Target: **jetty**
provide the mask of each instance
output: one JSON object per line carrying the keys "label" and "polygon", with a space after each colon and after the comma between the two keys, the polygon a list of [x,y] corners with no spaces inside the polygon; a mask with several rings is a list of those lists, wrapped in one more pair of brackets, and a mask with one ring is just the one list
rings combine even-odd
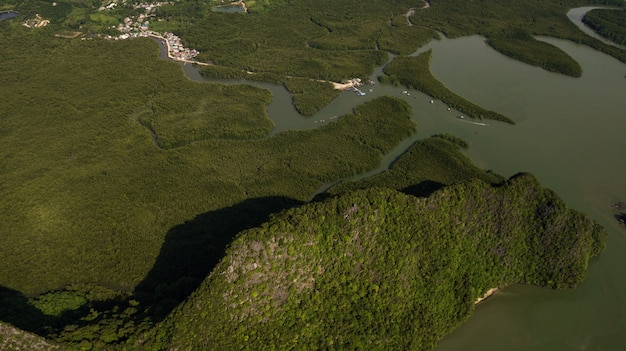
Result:
{"label": "jetty", "polygon": [[366,93],[355,87],[353,87],[352,90],[356,92],[358,96],[362,96],[366,95]]}

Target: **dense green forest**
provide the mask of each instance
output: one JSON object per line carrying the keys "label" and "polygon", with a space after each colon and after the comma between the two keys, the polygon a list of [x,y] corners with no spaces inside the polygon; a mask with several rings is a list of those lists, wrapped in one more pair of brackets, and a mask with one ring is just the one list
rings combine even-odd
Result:
{"label": "dense green forest", "polygon": [[[475,178],[494,185],[503,183],[503,178],[475,167],[459,150],[465,142],[447,134],[418,141],[384,173],[370,179],[339,184],[329,192],[337,195],[352,189],[387,187],[410,195],[379,189],[352,192],[300,208],[321,186],[378,167],[381,157],[416,130],[410,107],[404,101],[386,96],[363,104],[336,121],[314,130],[285,132],[268,138],[273,126],[265,111],[271,97],[268,91],[246,85],[199,84],[186,79],[179,64],[159,59],[159,47],[153,40],[103,41],[97,34],[117,34],[110,26],[138,12],[131,1],[105,12],[96,10],[103,3],[88,0],[24,1],[0,0],[0,8],[19,10],[20,17],[0,22],[0,94],[4,106],[0,110],[0,255],[0,320],[73,349],[94,350],[175,346],[198,341],[197,328],[214,328],[195,323],[212,315],[225,319],[225,305],[214,311],[203,308],[193,320],[180,317],[192,308],[190,301],[168,318],[169,313],[201,285],[192,301],[208,305],[223,286],[212,288],[217,264],[220,270],[249,243],[245,237],[280,238],[283,224],[296,231],[297,223],[277,213],[287,209],[287,216],[323,212],[330,221],[309,219],[315,239],[348,246],[351,231],[330,236],[345,214],[334,210],[357,202],[379,207],[392,224],[382,246],[369,237],[372,256],[348,256],[314,283],[324,295],[302,295],[302,303],[324,306],[319,300],[337,293],[336,311],[322,311],[352,339],[319,339],[329,325],[317,324],[310,333],[284,342],[314,348],[359,346],[383,332],[395,337],[361,347],[429,348],[471,313],[471,301],[487,288],[521,281],[554,287],[572,286],[583,277],[587,260],[601,245],[589,249],[591,232],[595,244],[603,241],[594,224],[568,211],[552,193],[544,191],[527,175],[498,190],[474,180],[455,187],[455,183]],[[199,59],[215,63],[202,70],[205,76],[255,79],[284,85],[293,96],[294,107],[303,115],[314,114],[339,94],[327,81],[369,77],[375,67],[388,61],[388,52],[407,55],[442,33],[449,36],[479,33],[485,36],[515,27],[531,34],[550,35],[580,42],[624,60],[624,52],[582,35],[564,16],[566,9],[587,3],[582,1],[485,2],[431,1],[428,9],[421,0],[251,1],[249,14],[212,12],[213,3],[182,0],[158,9],[154,29],[180,34],[186,46],[201,50]],[[573,274],[554,275],[543,266],[523,266],[530,253],[540,256],[536,264],[545,264],[548,253],[530,250],[517,257],[525,241],[537,240],[538,227],[524,233],[518,222],[462,222],[466,201],[476,194],[499,194],[507,189],[511,207],[530,190],[545,205],[525,225],[544,225],[546,230],[568,227],[560,236],[579,229],[582,234],[571,250],[580,249],[579,261],[549,262]],[[453,241],[454,229],[444,241],[413,241],[406,247],[397,244],[402,232],[394,230],[408,218],[434,235],[446,229],[481,225],[517,229],[502,245],[515,258],[511,270],[495,270],[487,277],[457,261],[472,258],[465,240]],[[396,278],[419,274],[416,259],[436,270],[436,254],[446,258],[450,248],[458,265],[440,266],[459,281],[458,293],[405,313],[398,306],[368,297],[395,290]],[[386,68],[391,80],[419,88],[468,114],[507,121],[506,117],[485,110],[455,95],[429,74],[427,56],[416,58],[398,57]],[[248,323],[260,317],[255,336],[238,329],[210,330],[209,337],[227,346],[245,339],[261,343],[260,328],[278,329],[312,322],[313,310],[274,319],[282,311],[269,308],[264,282],[255,291],[263,314],[232,314]],[[331,261],[337,258],[327,244],[309,252],[304,238],[284,237],[274,247],[286,253],[271,274],[302,274],[288,261],[294,254]],[[359,257],[375,271],[384,268],[383,254],[409,270],[404,276],[396,268],[381,273],[375,289],[363,272],[352,282],[344,265]],[[28,348],[31,342],[48,349],[47,343],[0,322],[0,349]],[[349,229],[386,231],[374,212],[360,212]],[[441,291],[422,290],[426,280],[412,279],[415,288],[401,292],[398,299],[430,299]],[[405,341],[396,337],[417,324],[422,311],[439,321],[430,330],[414,329]],[[51,21],[47,27],[29,29],[19,24],[36,13]],[[437,204],[427,218],[417,220],[406,209],[423,209],[421,203]],[[404,250],[423,250],[433,244],[431,257],[409,256]],[[65,39],[54,36],[69,31],[80,31],[80,38]],[[306,289],[312,282],[304,277],[289,289]],[[424,73],[421,84],[408,79],[416,68]],[[455,201],[440,207],[442,194],[456,194]],[[432,220],[439,212],[454,224]],[[362,312],[349,309],[353,303],[367,306]],[[532,207],[509,208],[513,211],[532,211]],[[441,278],[441,271],[423,279]],[[289,336],[276,334],[276,343]],[[479,268],[490,263],[477,260]]]}
{"label": "dense green forest", "polygon": [[544,69],[574,77],[580,77],[582,74],[582,69],[579,64],[563,51],[553,45],[537,40],[527,30],[519,29],[508,29],[502,31],[489,33],[487,37],[487,43],[496,50],[508,56],[533,65],[538,66]]}
{"label": "dense green forest", "polygon": [[377,175],[356,181],[345,181],[329,189],[329,194],[339,194],[349,190],[362,189],[373,187],[386,187],[417,196],[427,196],[434,191],[451,184],[464,180],[476,178],[495,185],[505,181],[502,177],[492,172],[482,170],[473,165],[470,159],[458,150],[462,147],[468,147],[464,141],[450,135],[437,135],[430,138],[419,140],[413,145],[397,160],[391,165],[390,169]]}
{"label": "dense green forest", "polygon": [[593,29],[599,34],[615,43],[622,45],[626,45],[626,10],[616,11],[618,10],[607,10],[597,9],[589,12],[583,17],[583,23],[584,23]]}
{"label": "dense green forest", "polygon": [[[321,185],[377,166],[381,156],[414,131],[408,106],[397,99],[385,98],[374,101],[331,124],[313,131],[280,133],[277,137],[240,140],[221,133],[172,149],[160,144],[162,130],[155,126],[157,146],[142,121],[167,119],[168,115],[201,115],[204,125],[242,120],[237,131],[244,136],[268,131],[270,124],[262,101],[244,99],[243,92],[265,95],[257,88],[194,83],[185,79],[178,64],[158,59],[158,46],[150,39],[129,42],[75,41],[51,39],[41,32],[3,28],[3,64],[1,94],[6,101],[0,114],[2,158],[0,176],[4,201],[0,204],[3,221],[0,251],[7,264],[0,284],[30,294],[37,294],[75,282],[99,283],[112,287],[131,290],[143,279],[155,260],[168,230],[198,215],[236,204],[246,199],[273,196],[305,200]],[[196,128],[194,119],[185,117],[187,131]],[[20,48],[9,44],[17,41],[23,44]]]}
{"label": "dense green forest", "polygon": [[622,0],[602,0],[580,1],[576,0],[556,1],[534,0],[526,1],[497,1],[433,0],[428,11],[416,11],[411,17],[412,21],[426,27],[431,28],[442,33],[448,37],[457,37],[474,34],[479,34],[487,36],[494,31],[517,29],[522,29],[534,35],[548,36],[565,39],[584,44],[615,57],[621,61],[626,63],[626,51],[613,47],[587,35],[578,29],[566,16],[567,11],[572,8],[588,5],[607,5],[621,7],[626,6]]}
{"label": "dense green forest", "polygon": [[[427,3],[421,0],[363,1],[349,0],[338,3],[332,0],[266,1],[247,1],[248,13],[226,13],[213,11],[216,1],[206,2],[181,0],[157,8],[150,22],[151,29],[162,32],[171,31],[181,36],[185,46],[200,50],[199,60],[213,63],[220,68],[207,68],[204,73],[216,76],[242,76],[243,72],[254,72],[257,79],[280,83],[294,77],[336,81],[356,77],[367,78],[375,66],[385,63],[388,52],[405,55],[411,53],[442,33],[449,37],[474,34],[480,34],[489,38],[492,46],[506,55],[554,71],[576,76],[580,75],[580,67],[570,57],[549,43],[539,42],[531,37],[506,36],[502,33],[523,33],[556,37],[583,43],[626,62],[624,51],[606,44],[583,33],[565,17],[567,9],[591,3],[583,0],[553,1],[491,1],[435,0]],[[137,1],[126,2],[106,11],[98,11],[99,2],[86,0],[78,1],[60,0],[55,7],[41,0],[24,0],[11,6],[26,14],[39,13],[52,20],[49,31],[77,30],[84,34],[115,34],[111,26],[129,16],[136,16],[142,11],[132,7]],[[316,112],[335,96],[323,89],[310,86],[293,98],[296,109],[306,115]],[[603,0],[590,2],[624,7],[623,2],[618,0]]]}
{"label": "dense green forest", "polygon": [[559,288],[574,287],[584,278],[589,260],[601,251],[607,234],[601,226],[567,207],[552,191],[542,188],[534,177],[524,174],[513,177],[502,186],[493,187],[476,179],[443,188],[427,198],[419,198],[383,188],[374,188],[347,193],[319,202],[282,212],[260,227],[242,232],[229,248],[225,257],[198,290],[157,328],[135,340],[134,346],[147,349],[191,349],[218,350],[299,349],[430,350],[445,335],[467,318],[473,310],[476,299],[490,288],[522,283]]}

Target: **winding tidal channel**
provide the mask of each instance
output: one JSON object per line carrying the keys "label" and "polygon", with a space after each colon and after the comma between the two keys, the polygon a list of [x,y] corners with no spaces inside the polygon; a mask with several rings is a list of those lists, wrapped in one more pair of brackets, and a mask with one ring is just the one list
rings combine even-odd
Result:
{"label": "winding tidal channel", "polygon": [[[282,86],[246,81],[219,81],[225,83],[251,84],[269,89],[275,96],[267,112],[276,125],[272,135],[285,130],[314,128],[352,110],[354,106],[383,95],[401,97],[411,105],[418,131],[385,157],[379,168],[358,176],[366,177],[386,169],[393,160],[417,140],[438,133],[448,133],[461,137],[471,145],[467,154],[479,167],[492,170],[507,177],[521,171],[534,173],[543,185],[554,190],[573,208],[590,215],[609,230],[607,250],[591,262],[586,280],[575,290],[557,291],[529,286],[511,286],[500,291],[478,306],[470,319],[441,342],[437,351],[464,350],[496,351],[509,350],[626,350],[626,227],[618,225],[611,204],[618,201],[626,201],[626,64],[585,46],[552,38],[539,38],[559,47],[579,62],[583,69],[582,78],[573,78],[549,72],[508,58],[491,49],[479,35],[450,40],[446,39],[429,43],[424,49],[433,48],[431,68],[434,75],[454,92],[484,107],[501,113],[517,121],[515,126],[488,120],[486,125],[471,124],[457,118],[458,112],[448,110],[444,104],[416,91],[403,94],[404,89],[379,84],[363,89],[365,96],[358,96],[353,92],[344,92],[327,107],[313,117],[302,117],[293,108],[290,95]],[[183,64],[184,71],[191,79],[205,81],[192,64]],[[380,67],[372,76],[374,80],[381,72]]]}

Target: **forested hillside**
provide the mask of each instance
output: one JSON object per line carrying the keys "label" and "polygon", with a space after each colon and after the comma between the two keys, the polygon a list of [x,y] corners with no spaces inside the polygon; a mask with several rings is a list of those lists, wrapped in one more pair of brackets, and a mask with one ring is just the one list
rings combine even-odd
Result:
{"label": "forested hillside", "polygon": [[584,278],[589,260],[601,251],[607,234],[603,228],[580,213],[569,209],[552,191],[542,188],[533,176],[521,173],[497,188],[476,179],[443,188],[425,199],[382,188],[373,188],[346,193],[326,200],[285,211],[260,227],[242,232],[230,247],[225,257],[197,291],[163,323],[149,333],[135,340],[133,346],[147,349],[220,350],[299,349],[430,350],[444,336],[471,314],[476,299],[490,288],[525,283],[556,288],[573,288]]}
{"label": "forested hillside", "polygon": [[51,343],[44,338],[15,328],[5,323],[0,322],[0,350],[7,351],[20,351],[24,350],[33,351],[47,351],[56,350],[60,351],[65,350],[65,348]]}
{"label": "forested hillside", "polygon": [[[390,96],[368,101],[314,130],[283,132],[270,137],[273,125],[267,110],[271,97],[267,90],[246,85],[199,84],[186,78],[180,64],[159,58],[159,46],[153,39],[103,40],[99,34],[116,34],[111,25],[139,12],[132,0],[110,12],[98,11],[99,2],[88,0],[0,0],[1,10],[17,10],[21,16],[0,22],[0,97],[0,219],[0,349],[56,348],[49,341],[80,350],[155,349],[311,348],[428,349],[472,312],[472,301],[488,288],[521,282],[553,287],[572,287],[583,278],[588,260],[602,248],[605,234],[595,223],[568,209],[551,191],[543,190],[532,177],[524,174],[504,184],[500,176],[477,168],[454,145],[454,136],[418,140],[387,172],[359,181],[341,183],[309,205],[304,205],[320,188],[378,167],[382,157],[417,130],[409,103]],[[406,56],[442,33],[449,36],[480,34],[502,43],[517,32],[508,55],[535,53],[531,35],[549,35],[580,42],[626,61],[623,51],[587,37],[566,19],[565,11],[588,1],[509,1],[419,0],[259,0],[247,14],[213,12],[214,3],[180,0],[155,10],[154,30],[176,32],[187,46],[202,51],[198,59],[215,64],[204,68],[205,76],[242,77],[284,84],[301,115],[315,114],[339,94],[327,81],[367,77],[393,53]],[[386,80],[416,87],[476,116],[508,121],[505,117],[466,102],[429,75],[427,57],[398,56],[388,67]],[[45,27],[27,28],[20,23],[38,13],[51,23]],[[544,56],[563,55],[542,44]],[[577,74],[576,65],[565,58],[566,65]],[[620,0],[599,1],[624,6]],[[14,327],[46,337],[46,341]],[[75,40],[63,34],[78,31]],[[192,298],[176,309],[199,286]]]}

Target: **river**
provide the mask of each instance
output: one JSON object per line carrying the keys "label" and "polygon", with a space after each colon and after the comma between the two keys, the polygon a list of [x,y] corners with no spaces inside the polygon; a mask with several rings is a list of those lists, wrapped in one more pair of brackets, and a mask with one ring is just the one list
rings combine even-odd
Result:
{"label": "river", "polygon": [[481,105],[509,116],[517,122],[515,126],[493,123],[487,128],[449,131],[468,140],[471,146],[468,154],[479,167],[491,169],[507,177],[519,171],[527,171],[536,175],[543,185],[554,190],[572,207],[588,214],[603,224],[610,232],[606,252],[591,262],[588,276],[581,286],[571,291],[556,291],[525,286],[508,287],[477,307],[476,312],[466,323],[443,340],[437,350],[624,350],[626,346],[626,277],[622,269],[626,266],[626,228],[620,226],[614,218],[610,204],[626,197],[626,121],[624,112],[626,108],[626,65],[610,57],[583,46],[560,40],[541,38],[560,47],[580,63],[583,68],[583,76],[577,79],[551,73],[511,60],[489,49],[479,36],[433,43],[432,73],[455,92]]}
{"label": "river", "polygon": [[[309,118],[298,115],[291,105],[291,97],[282,87],[270,84],[252,83],[272,90],[274,98],[267,111],[276,124],[273,134],[289,129],[303,129],[314,128],[352,110],[355,105],[382,95],[389,95],[403,98],[412,106],[419,131],[386,156],[380,168],[359,176],[367,176],[385,169],[389,163],[415,141],[433,134],[447,132],[463,138],[471,144],[467,154],[479,167],[492,170],[507,177],[521,171],[534,173],[544,186],[551,188],[573,208],[588,214],[606,227],[609,233],[606,251],[590,263],[588,277],[575,290],[557,291],[529,286],[511,286],[500,291],[478,306],[471,318],[442,341],[436,351],[469,350],[626,350],[626,274],[622,271],[626,265],[626,228],[617,224],[611,204],[620,200],[626,201],[626,65],[606,55],[584,46],[551,38],[539,38],[557,46],[569,54],[581,64],[583,72],[582,78],[573,78],[549,72],[508,58],[491,49],[479,35],[431,42],[426,48],[433,48],[432,73],[456,93],[480,105],[511,117],[518,125],[487,121],[488,126],[474,125],[455,118],[458,112],[447,110],[447,106],[416,91],[409,91],[410,95],[402,94],[403,89],[378,84],[364,89],[366,97],[346,91],[319,113]],[[182,65],[191,79],[202,80],[193,65]]]}

